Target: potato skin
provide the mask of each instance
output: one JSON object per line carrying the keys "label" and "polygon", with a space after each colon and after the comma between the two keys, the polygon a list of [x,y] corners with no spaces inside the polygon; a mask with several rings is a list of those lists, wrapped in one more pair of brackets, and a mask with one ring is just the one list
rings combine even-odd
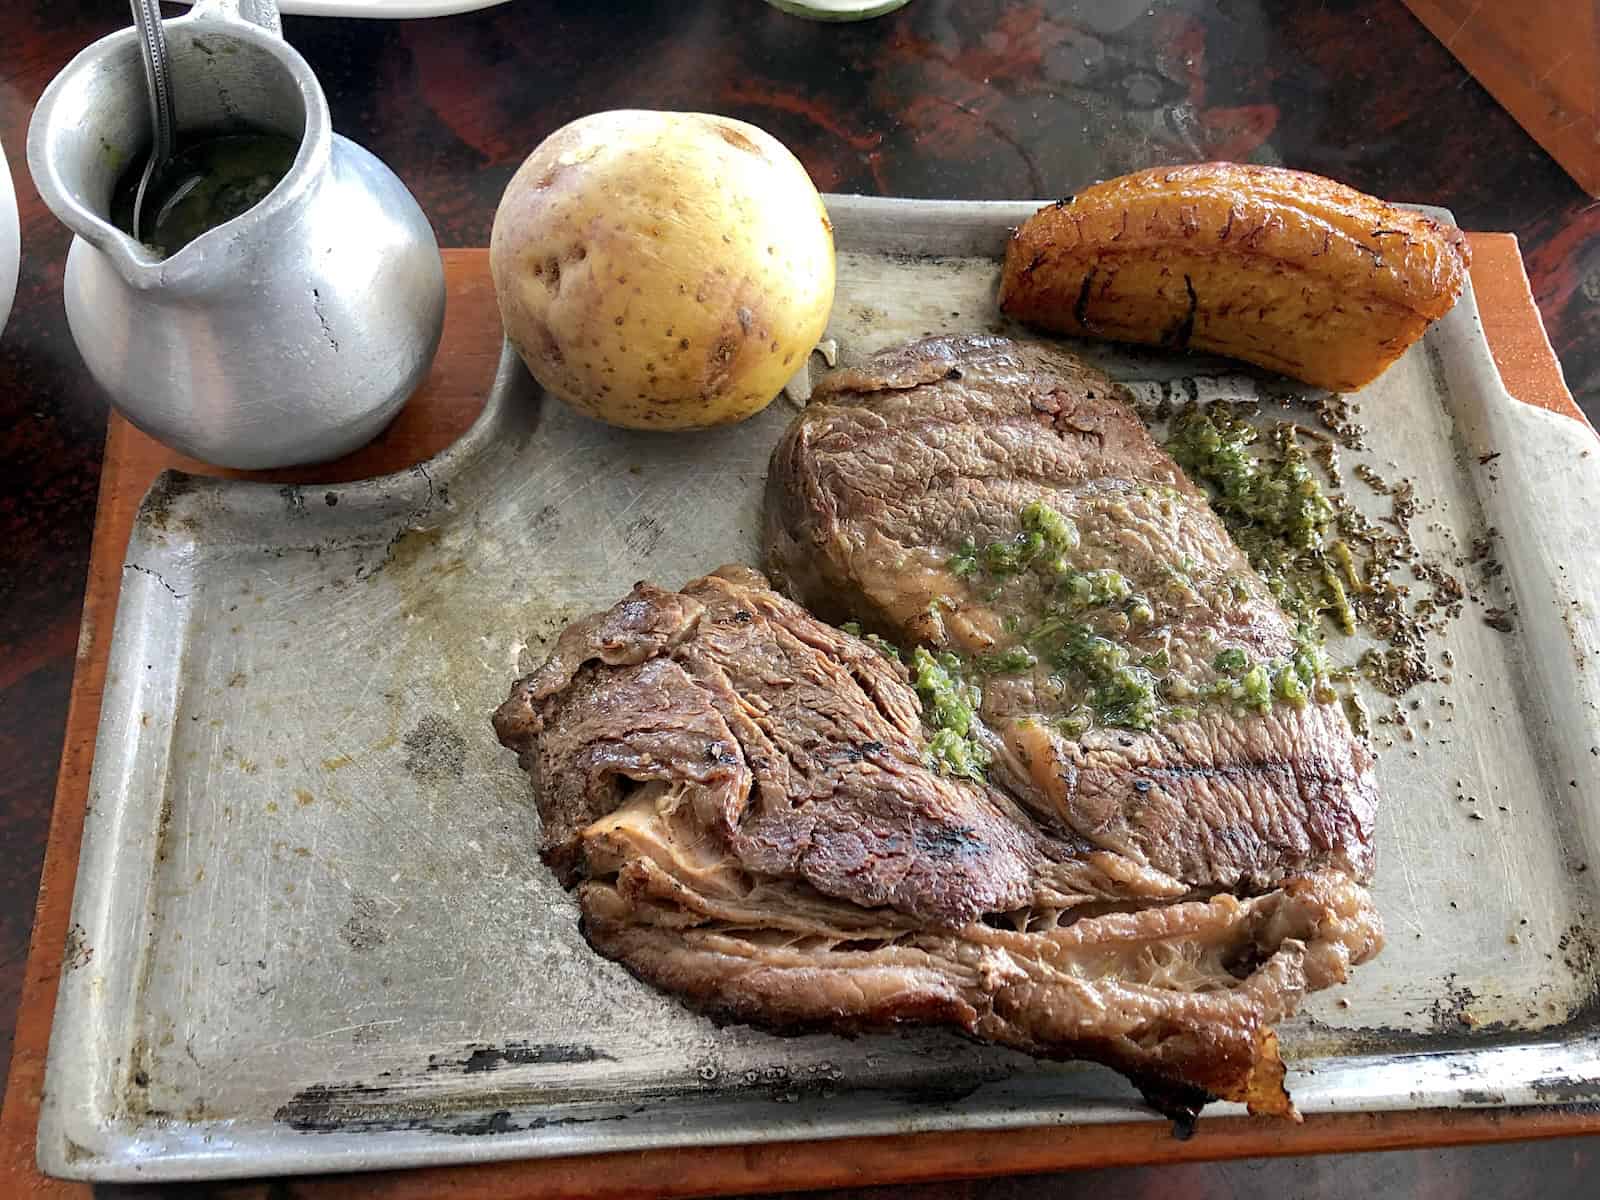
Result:
{"label": "potato skin", "polygon": [[628,110],[589,115],[554,132],[521,164],[497,208],[491,238],[491,271],[507,335],[539,382],[576,409],[614,425],[642,429],[695,429],[741,420],[765,407],[800,366],[823,332],[832,303],[835,269],[832,229],[822,202],[803,167],[781,143],[753,125],[714,115]]}
{"label": "potato skin", "polygon": [[1041,210],[1018,229],[1007,246],[1001,289],[1001,309],[1022,321],[1061,333],[1211,351],[1252,362],[1320,387],[1353,391],[1375,378],[1453,305],[1465,281],[1470,252],[1461,231],[1318,176],[1277,168],[1223,162],[1148,170],[1111,180]]}

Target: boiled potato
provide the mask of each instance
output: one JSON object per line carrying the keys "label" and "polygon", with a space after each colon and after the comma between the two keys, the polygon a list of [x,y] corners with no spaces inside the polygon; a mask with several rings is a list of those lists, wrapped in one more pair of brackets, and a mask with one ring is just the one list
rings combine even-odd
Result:
{"label": "boiled potato", "polygon": [[704,427],[739,421],[764,408],[805,361],[826,326],[834,291],[835,269],[831,224],[818,194],[800,163],[774,137],[751,125],[712,114],[614,110],[581,118],[550,135],[523,163],[508,186],[494,218],[489,261],[507,335],[541,385],[586,414],[621,427],[662,430]]}

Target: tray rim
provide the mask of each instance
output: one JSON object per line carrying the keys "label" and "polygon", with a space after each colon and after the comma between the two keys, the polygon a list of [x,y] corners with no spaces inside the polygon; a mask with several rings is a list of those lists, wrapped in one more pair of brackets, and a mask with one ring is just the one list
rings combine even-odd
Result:
{"label": "tray rim", "polygon": [[[915,236],[907,231],[916,224],[903,222],[896,217],[891,221],[889,214],[898,209],[903,216],[912,206],[927,213],[932,220],[958,213],[972,218],[981,214],[985,221],[994,221],[1004,215],[1024,215],[1036,206],[1036,202],[899,201],[852,197],[829,197],[830,209],[836,208],[841,224],[873,216],[908,237]],[[491,405],[486,407],[470,431],[454,444],[423,464],[398,471],[388,476],[353,484],[336,485],[354,501],[361,497],[380,506],[393,501],[397,493],[402,501],[409,503],[409,493],[413,493],[420,478],[426,480],[430,468],[450,469],[451,465],[469,459],[488,439],[494,424],[497,406]],[[1329,1131],[1310,1138],[1284,1137],[1289,1130],[1273,1128],[1262,1129],[1263,1139],[1251,1139],[1248,1128],[1239,1134],[1246,1148],[1221,1150],[1225,1155],[1272,1152],[1301,1152],[1313,1148],[1339,1148],[1338,1135],[1330,1132],[1341,1124],[1349,1124],[1342,1117],[1309,1117],[1307,1125],[1327,1126]],[[118,625],[122,625],[124,610],[139,603],[138,597],[160,586],[158,582],[142,577],[132,577],[133,588],[125,587],[117,603]],[[1473,331],[1469,338],[1484,359],[1488,358],[1488,346],[1483,341],[1475,304],[1469,291],[1457,309],[1462,319],[1470,321]],[[1549,1128],[1551,1135],[1575,1131],[1568,1121],[1530,1121],[1526,1132],[1513,1131],[1483,1134],[1492,1137],[1497,1136],[1514,1137],[1535,1135],[1537,1129]],[[1147,1130],[1149,1121],[1082,1126],[1078,1128],[1092,1131],[1094,1141],[1114,1138],[1113,1130]],[[79,1177],[148,1179],[159,1177],[185,1177],[159,1171],[159,1164],[146,1162],[145,1167],[157,1167],[157,1170],[141,1169],[132,1174],[112,1175],[97,1172],[71,1173]],[[858,1139],[842,1135],[852,1143],[861,1140],[874,1142],[924,1138],[930,1141],[951,1137],[947,1132],[924,1135],[900,1133],[877,1138]],[[495,394],[500,394],[507,370],[520,372],[520,366],[513,357],[502,356]],[[218,487],[233,488],[240,487],[267,490],[274,485],[223,483],[199,483],[201,488]],[[1455,1139],[1446,1129],[1468,1127],[1472,1122],[1440,1122],[1441,1142]],[[336,1169],[343,1164],[349,1169],[357,1169],[368,1164],[355,1162],[325,1164],[320,1169]],[[1212,1131],[1233,1118],[1208,1118],[1205,1128]],[[1194,1154],[1180,1155],[1186,1158],[1212,1157],[1211,1151],[1222,1149],[1214,1145]],[[1583,1128],[1600,1128],[1600,1117],[1592,1114]],[[69,1167],[73,1164],[53,1162],[48,1164],[41,1155],[41,1166]],[[1536,1105],[1514,1111],[1533,1113],[1544,1111]],[[995,1163],[987,1169],[1019,1169],[1014,1166]],[[1043,1132],[1052,1133],[1058,1141],[1062,1130],[1046,1128]],[[839,1145],[838,1141],[830,1139],[817,1144],[822,1146]],[[1280,1144],[1290,1142],[1295,1145],[1281,1151],[1274,1149]],[[41,1149],[46,1126],[43,1120],[40,1127]],[[1465,1140],[1480,1140],[1479,1134],[1469,1134]],[[787,1143],[791,1146],[813,1144],[805,1141]],[[68,787],[64,772],[62,784],[63,793]],[[319,1169],[312,1164],[307,1164],[299,1169]],[[1499,1130],[1503,1122],[1495,1121],[1492,1128]],[[1254,1128],[1256,1123],[1245,1121],[1244,1125]],[[1107,1158],[1099,1161],[1124,1161],[1119,1159]],[[1508,405],[1511,399],[1508,392],[1504,397]],[[351,509],[358,509],[358,504],[352,503]],[[1313,1131],[1301,1126],[1308,1134]],[[784,1186],[795,1186],[787,1181]],[[130,544],[130,557],[134,546]],[[1419,1115],[1413,1110],[1409,1115]],[[1392,1110],[1403,1113],[1408,1110]],[[1249,1145],[1254,1140],[1257,1144]]]}

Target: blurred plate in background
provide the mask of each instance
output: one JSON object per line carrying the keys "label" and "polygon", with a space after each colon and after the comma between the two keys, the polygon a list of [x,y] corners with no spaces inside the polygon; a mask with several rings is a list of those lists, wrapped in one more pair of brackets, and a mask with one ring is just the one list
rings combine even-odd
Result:
{"label": "blurred plate in background", "polygon": [[20,241],[18,211],[13,183],[2,145],[0,147],[0,332],[4,329],[13,301],[17,280],[20,257]]}
{"label": "blurred plate in background", "polygon": [[[385,19],[403,19],[445,16],[475,11],[503,4],[508,0],[279,0],[278,8],[284,15]],[[193,0],[178,0],[189,4]]]}

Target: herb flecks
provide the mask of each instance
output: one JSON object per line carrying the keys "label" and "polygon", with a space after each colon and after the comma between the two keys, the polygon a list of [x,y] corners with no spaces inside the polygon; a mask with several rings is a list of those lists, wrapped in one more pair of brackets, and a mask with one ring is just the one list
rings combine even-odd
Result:
{"label": "herb flecks", "polygon": [[865,642],[882,656],[896,662],[902,661],[902,656],[898,647],[875,633],[864,633],[861,625],[857,622],[851,621],[839,626],[842,631]]}
{"label": "herb flecks", "polygon": [[[1062,714],[1051,723],[1060,734],[1076,738],[1096,727],[1147,731],[1169,723],[1195,719],[1207,704],[1264,712],[1277,702],[1295,705],[1333,699],[1322,654],[1296,651],[1282,658],[1252,663],[1240,649],[1223,649],[1210,670],[1211,652],[1197,658],[1191,649],[1173,660],[1169,627],[1185,609],[1198,605],[1230,610],[1251,600],[1252,588],[1246,579],[1223,575],[1183,554],[1136,581],[1113,567],[1093,564],[1106,547],[1087,545],[1077,524],[1043,501],[1034,501],[1020,510],[1017,534],[980,546],[970,540],[961,544],[946,564],[986,604],[1007,599],[1012,610],[1003,624],[1005,638],[991,651],[971,655],[961,664],[971,679],[1012,678]],[[1284,529],[1308,521],[1317,529],[1332,523],[1333,512],[1310,477],[1303,455],[1269,477],[1262,473],[1233,491],[1239,505],[1254,496]],[[1213,458],[1242,472],[1249,464],[1241,448],[1246,443],[1230,429],[1227,438],[1213,425],[1209,448]],[[1142,491],[1166,517],[1183,497],[1175,488],[1150,485]],[[1131,520],[1124,497],[1112,496],[1106,511],[1121,522]]]}
{"label": "herb flecks", "polygon": [[977,712],[981,702],[981,691],[963,678],[961,661],[954,655],[947,653],[936,656],[925,647],[919,646],[912,651],[910,667],[913,685],[922,704],[923,718],[931,730],[927,753],[929,766],[946,774],[981,780],[990,762],[989,753],[977,739]]}
{"label": "herb flecks", "polygon": [[[1284,422],[1264,431],[1254,428],[1255,406],[1218,401],[1206,406],[1193,402],[1171,415],[1169,451],[1208,492],[1214,509],[1297,627],[1297,644],[1322,647],[1329,626],[1346,635],[1362,633],[1378,641],[1352,664],[1327,667],[1327,679],[1346,683],[1358,677],[1394,698],[1427,681],[1451,679],[1436,672],[1429,659],[1428,637],[1461,616],[1468,596],[1461,580],[1419,552],[1410,528],[1423,508],[1409,479],[1388,480],[1368,463],[1353,463],[1345,471],[1387,501],[1388,513],[1369,519],[1343,490],[1332,445],[1351,451],[1365,449],[1364,430],[1355,420],[1356,403],[1333,394],[1316,405],[1322,432]],[[1331,485],[1325,507],[1311,496],[1300,437],[1309,439]],[[1280,671],[1274,677],[1274,692],[1281,698],[1292,698],[1297,684]],[[1346,696],[1353,726],[1368,724]],[[1408,579],[1426,585],[1427,594],[1418,595]],[[1474,560],[1459,557],[1455,566],[1470,566]]]}
{"label": "herb flecks", "polygon": [[[1058,614],[1045,619],[1028,634],[1028,643],[1047,663],[1074,682],[1087,701],[1083,706],[1101,724],[1143,730],[1153,728],[1161,715],[1157,675],[1145,662],[1134,663],[1128,647],[1093,630],[1090,626]],[[1059,690],[1065,695],[1065,679]]]}
{"label": "herb flecks", "polygon": [[1295,622],[1317,628],[1325,616],[1346,634],[1354,630],[1355,620],[1350,594],[1365,586],[1341,533],[1341,514],[1311,472],[1308,455],[1291,424],[1281,422],[1264,437],[1254,425],[1224,405],[1187,407],[1174,418],[1167,447],[1188,474],[1209,488],[1214,509],[1280,604]]}
{"label": "herb flecks", "polygon": [[1318,549],[1336,513],[1309,469],[1307,452],[1299,444],[1292,426],[1281,422],[1269,435],[1275,455],[1258,457],[1250,448],[1260,435],[1256,428],[1244,420],[1196,407],[1186,410],[1175,419],[1169,449],[1190,474],[1205,480],[1217,490],[1214,505],[1219,512],[1265,530],[1301,552]]}
{"label": "herb flecks", "polygon": [[947,561],[947,568],[959,578],[970,579],[982,573],[997,579],[1018,575],[1039,564],[1058,575],[1068,572],[1063,556],[1077,549],[1080,543],[1079,533],[1073,522],[1043,502],[1035,500],[1021,510],[1021,531],[1012,539],[992,541],[981,548],[971,539],[964,541]]}

